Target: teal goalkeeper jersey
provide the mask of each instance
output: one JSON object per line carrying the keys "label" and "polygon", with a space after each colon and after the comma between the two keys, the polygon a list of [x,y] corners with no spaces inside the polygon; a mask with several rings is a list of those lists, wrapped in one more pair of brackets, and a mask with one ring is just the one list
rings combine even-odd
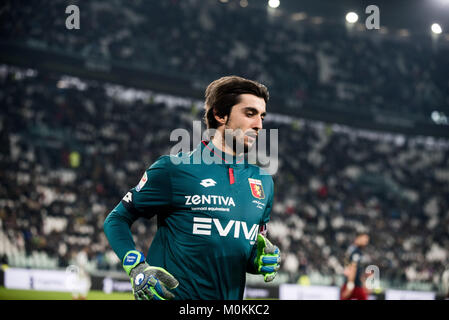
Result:
{"label": "teal goalkeeper jersey", "polygon": [[104,223],[104,230],[111,246],[122,262],[127,251],[135,249],[130,228],[134,221],[141,217],[150,218],[156,214],[158,229],[146,256],[147,264],[164,268],[179,281],[179,285],[173,292],[177,299],[242,299],[246,280],[246,272],[256,273],[253,263],[257,234],[269,222],[273,198],[273,181],[271,176],[257,166],[249,164],[234,157],[231,162],[210,142],[202,141],[194,151],[188,154],[168,155],[160,157],[144,174],[138,185],[130,190],[108,216]]}

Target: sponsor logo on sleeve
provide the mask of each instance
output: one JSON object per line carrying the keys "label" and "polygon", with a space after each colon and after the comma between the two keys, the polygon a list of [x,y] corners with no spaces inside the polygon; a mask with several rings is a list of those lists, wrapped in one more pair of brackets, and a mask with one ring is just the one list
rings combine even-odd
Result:
{"label": "sponsor logo on sleeve", "polygon": [[136,187],[135,188],[135,189],[138,193],[145,185],[147,181],[148,180],[146,170],[142,177],[140,181]]}
{"label": "sponsor logo on sleeve", "polygon": [[123,198],[122,200],[128,203],[131,203],[132,201],[132,194],[131,192],[127,192],[127,193]]}

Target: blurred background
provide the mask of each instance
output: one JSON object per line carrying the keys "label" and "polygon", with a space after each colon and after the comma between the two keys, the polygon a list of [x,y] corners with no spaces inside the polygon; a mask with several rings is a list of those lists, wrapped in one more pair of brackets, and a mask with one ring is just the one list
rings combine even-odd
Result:
{"label": "blurred background", "polygon": [[[269,236],[283,250],[283,265],[273,284],[264,284],[261,277],[248,276],[246,297],[292,299],[334,297],[322,293],[342,285],[345,252],[358,231],[369,230],[371,238],[362,263],[379,267],[380,286],[370,294],[370,299],[407,298],[448,298],[449,263],[449,0],[408,1],[212,0],[178,0],[40,1],[6,0],[0,6],[0,239],[0,299],[47,297],[26,292],[66,291],[68,298],[91,298],[86,292],[104,292],[103,299],[113,298],[115,292],[125,292],[117,298],[132,298],[130,285],[102,230],[103,220],[129,189],[136,185],[145,169],[161,155],[171,153],[170,131],[179,127],[192,131],[192,121],[202,118],[204,89],[212,80],[232,73],[265,83],[271,93],[265,129],[279,129],[279,169],[273,177],[276,186]],[[132,228],[137,248],[146,252],[156,231],[156,220],[139,220]],[[379,8],[380,29],[368,29],[366,7],[373,4]],[[79,7],[79,29],[67,29],[68,5]],[[71,285],[66,275],[76,275],[82,288]]]}

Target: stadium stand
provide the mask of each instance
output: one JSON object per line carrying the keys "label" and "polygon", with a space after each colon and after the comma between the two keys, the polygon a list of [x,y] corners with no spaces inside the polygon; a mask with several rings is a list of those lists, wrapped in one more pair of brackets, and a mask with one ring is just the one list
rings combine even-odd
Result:
{"label": "stadium stand", "polygon": [[[1,241],[0,254],[9,264],[19,266],[66,267],[80,249],[87,248],[91,269],[120,270],[120,265],[102,233],[102,224],[105,217],[127,191],[137,183],[144,169],[160,155],[170,153],[169,133],[176,128],[192,129],[192,120],[200,120],[202,106],[187,99],[178,106],[168,101],[156,103],[159,94],[129,88],[10,67],[1,66],[0,79],[3,90],[0,99],[4,109],[1,118],[1,181],[0,195]],[[279,129],[279,170],[274,176],[276,187],[272,221],[269,230],[270,236],[282,248],[285,260],[282,270],[290,275],[290,281],[296,281],[300,271],[309,274],[312,280],[335,283],[341,273],[344,253],[355,231],[366,228],[372,233],[372,244],[367,252],[370,264],[377,264],[382,271],[382,278],[393,285],[416,282],[436,285],[447,261],[449,206],[448,200],[449,164],[449,142],[440,140],[364,131],[342,126],[296,119],[281,124],[274,116],[266,120],[266,128]],[[145,221],[133,226],[138,247],[146,251],[156,228],[155,223]]]}
{"label": "stadium stand", "polygon": [[249,7],[244,9],[234,5],[219,5],[216,0],[202,1],[180,1],[174,0],[152,1],[91,1],[80,5],[82,29],[67,33],[64,14],[68,1],[58,0],[52,2],[7,1],[2,14],[5,21],[0,28],[0,34],[4,41],[24,43],[28,46],[65,52],[103,61],[116,61],[129,66],[196,79],[201,83],[209,83],[219,75],[236,74],[260,81],[269,87],[272,96],[286,98],[296,107],[306,106],[310,108],[323,105],[331,109],[388,114],[407,114],[411,118],[423,118],[430,122],[430,115],[436,108],[449,116],[449,93],[446,76],[449,72],[448,52],[449,42],[443,39],[437,50],[428,35],[401,36],[362,32],[347,32],[344,24],[324,23],[320,20],[307,19],[299,22],[294,19],[294,13],[286,13],[282,16],[272,17],[263,10]]}

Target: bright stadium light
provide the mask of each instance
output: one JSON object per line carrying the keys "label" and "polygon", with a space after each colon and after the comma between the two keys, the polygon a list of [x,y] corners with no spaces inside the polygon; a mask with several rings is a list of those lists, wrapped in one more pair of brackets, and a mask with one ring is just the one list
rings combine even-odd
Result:
{"label": "bright stadium light", "polygon": [[431,28],[432,32],[436,34],[440,34],[442,33],[442,29],[440,25],[437,23],[433,23],[435,24],[432,24]]}
{"label": "bright stadium light", "polygon": [[448,125],[448,119],[444,113],[434,110],[431,114],[431,118],[434,122],[435,123],[441,125]]}
{"label": "bright stadium light", "polygon": [[269,7],[274,8],[278,8],[280,4],[280,0],[269,0],[268,3]]}
{"label": "bright stadium light", "polygon": [[433,111],[431,114],[431,116],[432,120],[436,123],[438,123],[440,119],[440,115],[438,111]]}
{"label": "bright stadium light", "polygon": [[358,21],[358,15],[354,12],[350,12],[348,13],[347,13],[346,17],[346,21],[350,23],[354,23]]}

